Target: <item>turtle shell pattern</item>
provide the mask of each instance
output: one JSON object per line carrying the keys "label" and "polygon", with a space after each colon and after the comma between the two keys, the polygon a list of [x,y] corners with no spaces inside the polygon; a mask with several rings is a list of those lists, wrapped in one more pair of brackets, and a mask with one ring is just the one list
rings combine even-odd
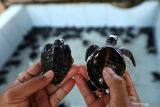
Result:
{"label": "turtle shell pattern", "polygon": [[50,70],[52,70],[54,73],[55,77],[52,81],[53,84],[56,85],[60,83],[62,81],[69,71],[73,63],[73,60],[71,55],[71,51],[69,46],[64,44],[47,44],[44,48],[41,54],[41,58],[42,72],[45,73]]}

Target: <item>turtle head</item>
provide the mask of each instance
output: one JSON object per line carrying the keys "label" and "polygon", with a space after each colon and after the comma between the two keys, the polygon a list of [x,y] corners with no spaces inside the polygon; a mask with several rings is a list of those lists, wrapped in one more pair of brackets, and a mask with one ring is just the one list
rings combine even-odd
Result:
{"label": "turtle head", "polygon": [[118,37],[114,35],[110,35],[107,39],[106,41],[107,45],[115,46],[117,43]]}
{"label": "turtle head", "polygon": [[54,43],[54,45],[63,45],[64,44],[64,40],[62,39],[56,39]]}

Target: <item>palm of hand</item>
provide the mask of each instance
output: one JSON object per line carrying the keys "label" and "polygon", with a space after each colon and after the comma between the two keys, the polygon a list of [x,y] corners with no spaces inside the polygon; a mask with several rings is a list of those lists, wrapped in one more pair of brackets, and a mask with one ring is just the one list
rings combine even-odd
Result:
{"label": "palm of hand", "polygon": [[[0,97],[0,105],[3,107],[56,107],[63,98],[70,92],[73,87],[75,83],[75,82],[72,78],[78,71],[78,67],[75,65],[73,65],[70,71],[61,83],[57,86],[50,84],[50,83],[54,77],[53,71],[50,71],[43,75],[39,75],[41,72],[41,67],[40,62],[39,62],[35,64],[27,70],[19,75],[18,77],[7,89]],[[40,76],[35,76],[38,75]]]}

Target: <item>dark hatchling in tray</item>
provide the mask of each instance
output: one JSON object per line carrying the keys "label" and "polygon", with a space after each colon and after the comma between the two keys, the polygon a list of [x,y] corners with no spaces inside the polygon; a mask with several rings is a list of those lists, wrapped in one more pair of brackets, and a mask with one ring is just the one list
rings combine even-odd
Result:
{"label": "dark hatchling in tray", "polygon": [[62,81],[69,71],[73,63],[73,59],[71,53],[70,47],[66,44],[64,44],[64,40],[62,39],[58,39],[56,40],[55,40],[53,44],[46,44],[41,54],[41,61],[43,73],[45,73],[50,70],[52,70],[54,73],[55,77],[52,81],[53,84],[56,85],[57,85],[62,82]]}
{"label": "dark hatchling in tray", "polygon": [[108,44],[104,47],[100,47],[96,45],[92,45],[87,49],[86,56],[85,61],[86,59],[87,70],[89,78],[88,85],[89,88],[93,91],[99,90],[100,91],[105,92],[108,87],[106,83],[104,81],[102,73],[104,67],[110,67],[117,75],[122,76],[124,75],[126,67],[125,61],[123,56],[127,56],[132,62],[135,67],[136,65],[136,64],[133,56],[130,50],[123,48],[118,48],[114,46],[117,44],[118,37],[113,35],[112,35],[108,37],[106,43]]}

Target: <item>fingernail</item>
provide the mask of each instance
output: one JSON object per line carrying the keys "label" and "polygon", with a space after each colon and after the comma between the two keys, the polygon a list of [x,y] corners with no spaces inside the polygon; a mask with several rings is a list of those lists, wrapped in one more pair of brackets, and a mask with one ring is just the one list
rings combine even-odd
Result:
{"label": "fingernail", "polygon": [[107,67],[106,66],[103,70],[103,76],[105,81],[108,86],[110,85],[112,79],[111,76],[112,72],[113,72],[111,68]]}
{"label": "fingernail", "polygon": [[43,75],[47,78],[52,78],[54,74],[52,70],[50,70]]}
{"label": "fingernail", "polygon": [[105,67],[103,70],[103,72],[105,75],[109,73],[113,73],[112,69],[108,67]]}
{"label": "fingernail", "polygon": [[112,69],[108,67],[105,67],[103,70],[103,75],[105,79],[110,80],[111,80],[111,74],[113,74],[114,73]]}

